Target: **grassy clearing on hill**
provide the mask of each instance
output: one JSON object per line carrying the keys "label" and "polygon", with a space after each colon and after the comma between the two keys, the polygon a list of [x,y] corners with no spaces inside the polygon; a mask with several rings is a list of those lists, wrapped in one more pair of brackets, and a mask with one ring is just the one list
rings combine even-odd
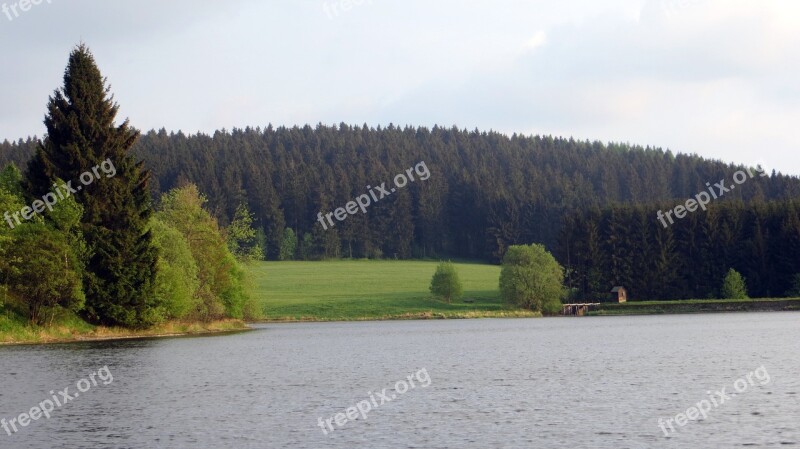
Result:
{"label": "grassy clearing on hill", "polygon": [[254,287],[254,296],[264,304],[266,320],[276,321],[317,321],[440,318],[513,317],[539,316],[532,312],[508,307],[500,300],[498,286],[500,266],[475,263],[455,263],[464,288],[464,298],[449,304],[433,298],[428,289],[438,262],[432,261],[352,260],[335,260],[318,262],[261,262],[250,265]]}

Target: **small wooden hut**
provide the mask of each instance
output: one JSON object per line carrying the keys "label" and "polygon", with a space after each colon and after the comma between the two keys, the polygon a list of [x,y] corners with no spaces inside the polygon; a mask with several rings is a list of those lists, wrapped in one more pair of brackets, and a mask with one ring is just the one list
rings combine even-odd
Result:
{"label": "small wooden hut", "polygon": [[625,303],[627,300],[627,290],[622,286],[615,286],[610,292],[609,301],[616,303]]}

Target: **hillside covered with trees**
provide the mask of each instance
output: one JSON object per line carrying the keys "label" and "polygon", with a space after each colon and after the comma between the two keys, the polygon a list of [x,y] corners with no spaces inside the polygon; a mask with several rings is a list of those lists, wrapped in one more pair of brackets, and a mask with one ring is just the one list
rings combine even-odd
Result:
{"label": "hillside covered with trees", "polygon": [[[618,204],[646,204],[685,199],[705,189],[705,183],[729,178],[741,167],[651,148],[538,136],[507,136],[497,133],[441,128],[321,126],[251,128],[217,132],[212,136],[152,131],[139,137],[132,150],[152,173],[151,188],[156,195],[191,181],[208,197],[210,209],[224,226],[234,217],[237,207],[245,202],[254,215],[256,228],[263,229],[268,258],[377,258],[460,257],[499,261],[508,245],[541,241],[551,250],[557,248],[565,217],[576,212]],[[332,210],[367,192],[367,186],[380,185],[422,160],[432,172],[429,180],[414,183],[372,206],[367,214],[358,213],[328,231],[317,222],[317,213]],[[746,205],[800,196],[800,180],[773,172],[769,177],[755,179],[719,201],[742,200]],[[35,140],[0,144],[0,160],[25,164],[34,150]]]}

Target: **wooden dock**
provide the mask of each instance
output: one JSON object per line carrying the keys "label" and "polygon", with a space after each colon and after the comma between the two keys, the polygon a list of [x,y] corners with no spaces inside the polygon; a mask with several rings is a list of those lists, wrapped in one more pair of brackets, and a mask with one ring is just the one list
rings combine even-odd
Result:
{"label": "wooden dock", "polygon": [[596,307],[600,305],[600,303],[576,303],[574,304],[563,304],[562,307],[561,315],[568,316],[583,316],[588,311],[596,309]]}

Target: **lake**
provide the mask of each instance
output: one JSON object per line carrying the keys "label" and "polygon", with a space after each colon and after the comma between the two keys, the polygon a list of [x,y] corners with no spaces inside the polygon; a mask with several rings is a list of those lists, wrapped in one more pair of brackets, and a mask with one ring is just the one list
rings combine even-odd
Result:
{"label": "lake", "polygon": [[254,331],[226,336],[0,347],[0,414],[10,431],[0,429],[0,448],[526,448],[680,448],[783,447],[800,444],[800,313],[766,313],[529,319],[270,324],[257,325]]}

